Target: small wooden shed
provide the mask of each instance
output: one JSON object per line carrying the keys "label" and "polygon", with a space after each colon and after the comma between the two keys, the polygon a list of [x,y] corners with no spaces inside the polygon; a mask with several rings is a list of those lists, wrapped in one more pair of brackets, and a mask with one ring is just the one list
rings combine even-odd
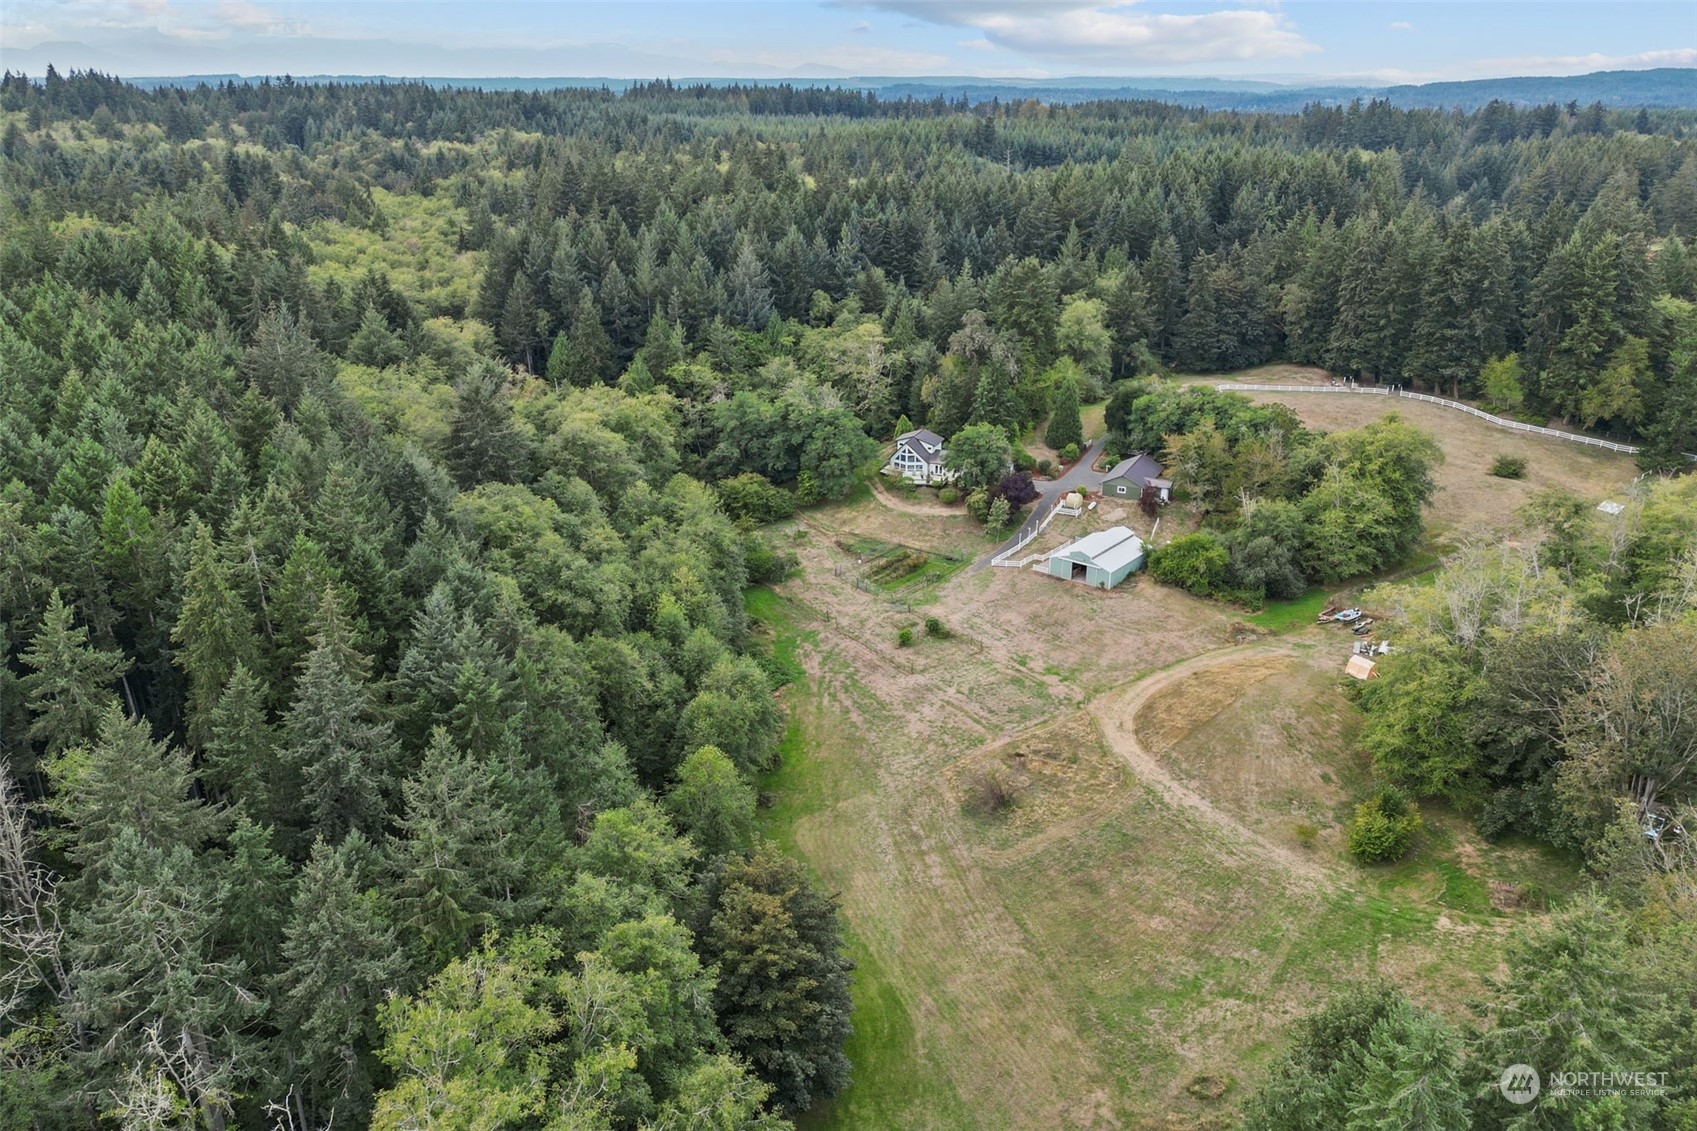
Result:
{"label": "small wooden shed", "polygon": [[1375,679],[1377,663],[1366,655],[1357,654],[1351,656],[1346,666],[1346,674],[1360,680]]}

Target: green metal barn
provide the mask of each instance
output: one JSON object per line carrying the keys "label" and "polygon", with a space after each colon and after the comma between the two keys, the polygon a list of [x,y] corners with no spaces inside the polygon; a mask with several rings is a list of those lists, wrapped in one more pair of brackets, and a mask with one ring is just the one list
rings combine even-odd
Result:
{"label": "green metal barn", "polygon": [[1144,564],[1145,552],[1140,538],[1127,527],[1119,526],[1088,535],[1060,549],[1049,557],[1045,567],[1051,576],[1081,582],[1096,588],[1111,589]]}

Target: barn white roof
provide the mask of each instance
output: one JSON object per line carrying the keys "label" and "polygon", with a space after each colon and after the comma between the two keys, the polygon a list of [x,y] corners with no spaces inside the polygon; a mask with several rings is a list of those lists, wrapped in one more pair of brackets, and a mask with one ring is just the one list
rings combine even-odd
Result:
{"label": "barn white roof", "polygon": [[1063,549],[1060,556],[1068,560],[1084,562],[1112,571],[1130,562],[1143,552],[1141,540],[1132,530],[1122,525],[1089,534]]}

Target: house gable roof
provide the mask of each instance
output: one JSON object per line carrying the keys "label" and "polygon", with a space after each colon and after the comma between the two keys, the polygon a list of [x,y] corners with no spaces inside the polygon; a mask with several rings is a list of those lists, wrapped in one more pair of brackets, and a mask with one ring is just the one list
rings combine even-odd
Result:
{"label": "house gable roof", "polygon": [[944,441],[939,435],[927,429],[917,429],[896,436],[896,446],[898,451],[905,448],[928,463],[941,463],[944,457]]}
{"label": "house gable roof", "polygon": [[1149,485],[1151,480],[1163,479],[1165,469],[1159,462],[1147,454],[1140,454],[1121,461],[1105,476],[1104,483],[1124,478],[1140,488]]}

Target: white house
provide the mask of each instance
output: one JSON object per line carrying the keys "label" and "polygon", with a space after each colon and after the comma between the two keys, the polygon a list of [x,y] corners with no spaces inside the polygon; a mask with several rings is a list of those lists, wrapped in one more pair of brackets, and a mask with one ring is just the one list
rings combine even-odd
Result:
{"label": "white house", "polygon": [[934,432],[921,428],[901,434],[896,439],[894,453],[883,470],[887,473],[899,474],[912,482],[924,484],[952,479],[954,473],[944,467],[946,453],[943,439]]}

